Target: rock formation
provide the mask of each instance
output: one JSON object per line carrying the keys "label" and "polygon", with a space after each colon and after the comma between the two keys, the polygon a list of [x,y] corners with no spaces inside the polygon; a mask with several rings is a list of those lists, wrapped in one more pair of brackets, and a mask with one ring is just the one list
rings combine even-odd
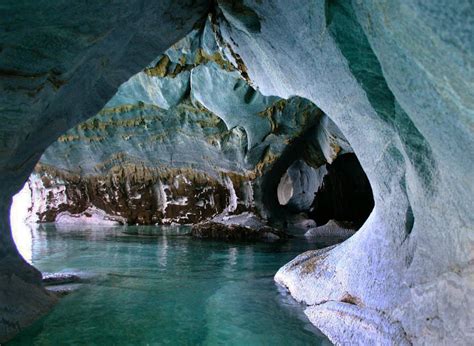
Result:
{"label": "rock formation", "polygon": [[244,61],[249,77],[262,93],[281,96],[298,95],[313,101],[335,122],[351,145],[367,175],[374,194],[375,208],[361,229],[347,241],[323,253],[317,252],[302,255],[277,273],[275,280],[288,288],[294,297],[308,305],[307,315],[332,341],[340,343],[396,343],[409,342],[421,344],[468,343],[472,336],[473,286],[473,207],[472,158],[466,159],[466,153],[473,151],[472,117],[474,101],[472,94],[474,51],[471,38],[474,30],[472,22],[473,8],[469,1],[448,2],[356,1],[277,1],[253,3],[245,12],[224,3],[220,25],[222,36]]}
{"label": "rock formation", "polygon": [[[219,44],[210,16],[182,39],[156,58],[143,70],[121,85],[116,94],[97,115],[70,130],[50,146],[43,155],[27,185],[32,194],[31,217],[39,222],[112,224],[195,224],[212,218],[220,214],[236,214],[246,211],[257,212],[270,219],[279,213],[261,201],[263,194],[275,201],[275,191],[259,193],[265,182],[278,177],[279,172],[272,169],[278,161],[282,167],[288,166],[292,199],[285,202],[285,213],[306,212],[310,209],[317,191],[323,183],[322,175],[316,183],[316,166],[320,172],[339,155],[353,151],[336,126],[313,103],[298,97],[286,99],[264,96],[242,77],[239,67]],[[296,154],[294,148],[287,153],[288,159],[281,159],[289,144],[299,139],[304,150]],[[333,152],[327,148],[339,148]]]}
{"label": "rock formation", "polygon": [[68,1],[57,1],[45,3],[32,1],[22,3],[7,1],[2,4],[1,19],[6,32],[2,33],[0,54],[1,89],[0,167],[0,341],[4,340],[45,312],[55,303],[56,299],[41,287],[41,274],[22,259],[18,253],[12,239],[9,222],[9,212],[12,196],[19,191],[47,147],[70,128],[96,114],[115,93],[120,85],[147,65],[158,55],[187,34],[196,22],[206,15],[209,4],[205,1],[182,1],[166,0],[157,2],[149,1],[122,1],[106,4],[101,3],[73,4]]}
{"label": "rock formation", "polygon": [[329,220],[327,223],[321,226],[310,228],[306,231],[304,235],[308,240],[325,244],[326,245],[333,245],[338,243],[349,238],[354,235],[356,226],[352,223],[342,222],[333,220]]}
{"label": "rock formation", "polygon": [[[279,270],[274,279],[305,305],[307,317],[336,343],[467,344],[473,339],[474,283],[473,213],[474,205],[473,163],[474,75],[474,8],[470,0],[448,1],[357,0],[233,1],[119,1],[112,4],[95,3],[75,4],[60,0],[50,3],[5,1],[1,14],[4,31],[0,39],[1,101],[0,162],[0,343],[49,309],[57,298],[42,287],[40,273],[19,256],[10,233],[9,212],[12,196],[21,189],[48,146],[58,139],[46,152],[33,176],[40,194],[53,188],[53,197],[42,207],[39,218],[88,218],[89,214],[115,222],[151,223],[168,218],[192,222],[224,212],[256,211],[271,222],[282,223],[296,212],[278,202],[277,187],[290,166],[299,159],[314,170],[334,166],[342,154],[354,152],[371,185],[375,207],[359,231],[340,245],[302,254]],[[180,184],[164,193],[160,186],[174,186],[175,179],[196,182],[192,189]],[[196,197],[190,215],[182,203],[192,196]],[[309,208],[306,199],[297,198],[296,210]],[[304,183],[292,182],[294,191],[309,191]],[[197,196],[198,189],[213,186],[205,196]],[[294,196],[285,190],[283,203]],[[184,42],[167,50],[184,37]]]}
{"label": "rock formation", "polygon": [[322,185],[322,178],[327,172],[324,166],[317,171],[305,163],[304,161],[298,160],[291,165],[281,179],[277,189],[277,194],[280,205],[286,205],[298,211],[308,210],[315,199],[315,194]]}

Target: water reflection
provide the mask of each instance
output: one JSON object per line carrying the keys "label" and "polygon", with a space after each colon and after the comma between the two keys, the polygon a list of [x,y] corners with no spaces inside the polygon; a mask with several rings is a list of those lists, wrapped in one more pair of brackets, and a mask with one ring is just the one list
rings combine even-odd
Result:
{"label": "water reflection", "polygon": [[77,273],[87,272],[93,279],[77,291],[62,299],[53,312],[17,337],[11,344],[63,344],[65,340],[74,344],[166,344],[250,344],[292,345],[323,344],[327,342],[304,316],[302,307],[274,284],[273,275],[280,266],[311,246],[299,238],[283,244],[231,244],[193,239],[187,235],[189,229],[185,227],[148,227],[140,226],[118,227],[60,227],[52,225],[39,225],[32,230],[32,263],[41,270],[49,272],[67,271]]}
{"label": "water reflection", "polygon": [[159,257],[158,262],[162,267],[166,267],[167,263],[168,247],[168,239],[166,233],[166,232],[162,235],[161,247],[157,247],[158,259]]}

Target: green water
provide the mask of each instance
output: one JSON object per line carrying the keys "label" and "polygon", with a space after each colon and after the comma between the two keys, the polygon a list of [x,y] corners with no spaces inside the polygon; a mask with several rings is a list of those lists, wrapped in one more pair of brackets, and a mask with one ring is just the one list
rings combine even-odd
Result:
{"label": "green water", "polygon": [[136,227],[110,228],[85,226],[64,229],[49,225],[43,225],[31,231],[31,262],[43,272],[75,272],[92,277],[77,290],[61,299],[53,311],[17,336],[9,345],[62,345],[66,344],[131,345],[318,345],[330,343],[307,320],[300,305],[274,283],[273,277],[278,268],[305,250],[317,247],[300,239],[294,239],[284,244],[231,244],[220,242],[194,240],[183,234],[189,230],[182,228]]}

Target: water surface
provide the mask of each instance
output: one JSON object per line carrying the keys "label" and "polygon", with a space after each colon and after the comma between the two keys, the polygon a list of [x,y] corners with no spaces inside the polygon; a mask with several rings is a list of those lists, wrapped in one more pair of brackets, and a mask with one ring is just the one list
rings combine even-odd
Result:
{"label": "water surface", "polygon": [[111,344],[158,345],[323,345],[330,344],[307,319],[301,306],[272,280],[277,269],[301,252],[318,245],[306,243],[303,239],[294,239],[283,244],[231,244],[220,242],[195,240],[183,234],[189,230],[184,227],[92,227],[88,226],[61,228],[51,225],[41,225],[31,230],[31,241],[26,243],[31,247],[31,262],[43,272],[73,272],[92,277],[77,290],[61,299],[52,312],[18,335],[9,345],[43,345],[86,344],[107,345]]}

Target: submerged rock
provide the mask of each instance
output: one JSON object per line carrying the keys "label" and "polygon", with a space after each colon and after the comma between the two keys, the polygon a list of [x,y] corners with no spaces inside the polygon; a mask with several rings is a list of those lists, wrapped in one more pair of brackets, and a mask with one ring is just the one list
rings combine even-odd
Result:
{"label": "submerged rock", "polygon": [[232,215],[220,214],[215,217],[210,221],[220,223],[226,225],[235,225],[252,228],[253,229],[259,229],[265,226],[266,222],[259,217],[253,213],[249,212],[244,212],[244,213]]}
{"label": "submerged rock", "polygon": [[59,297],[62,297],[67,295],[78,290],[83,287],[83,283],[70,283],[66,284],[61,284],[49,286],[46,286],[47,291],[53,293]]}
{"label": "submerged rock", "polygon": [[59,297],[65,296],[81,288],[90,276],[90,274],[81,275],[74,273],[42,273],[42,281],[47,291],[52,293]]}
{"label": "submerged rock", "polygon": [[48,286],[57,285],[61,285],[80,282],[81,280],[80,276],[77,275],[72,273],[43,273],[42,281],[44,285]]}
{"label": "submerged rock", "polygon": [[317,226],[316,222],[312,219],[311,219],[304,213],[300,213],[288,218],[286,226],[289,232],[292,233],[298,234],[300,235],[306,233],[309,229],[317,227]]}

